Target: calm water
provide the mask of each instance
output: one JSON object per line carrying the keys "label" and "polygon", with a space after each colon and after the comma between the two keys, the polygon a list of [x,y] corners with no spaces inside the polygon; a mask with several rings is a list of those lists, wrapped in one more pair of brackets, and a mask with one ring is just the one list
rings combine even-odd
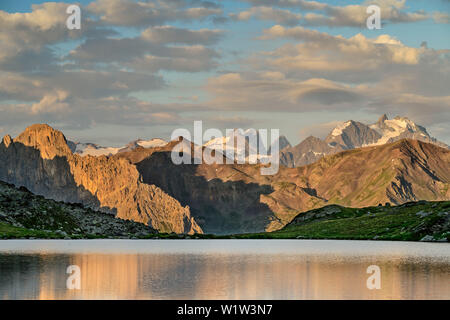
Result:
{"label": "calm water", "polygon": [[[450,299],[450,245],[443,243],[405,243],[397,242],[294,240],[83,240],[76,241],[41,240],[0,240],[0,299],[236,299]],[[367,290],[366,282],[369,275],[365,271],[369,265],[379,265],[381,272],[381,290]],[[68,265],[78,265],[81,271],[81,290],[68,290],[66,286]]]}

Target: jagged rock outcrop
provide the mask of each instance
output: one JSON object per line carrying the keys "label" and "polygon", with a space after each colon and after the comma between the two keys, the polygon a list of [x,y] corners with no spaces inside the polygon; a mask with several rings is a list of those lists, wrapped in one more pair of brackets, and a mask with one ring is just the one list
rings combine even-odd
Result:
{"label": "jagged rock outcrop", "polygon": [[9,147],[12,142],[12,139],[10,135],[6,135],[2,140],[2,144],[7,148]]}
{"label": "jagged rock outcrop", "polygon": [[34,193],[56,200],[68,202],[80,202],[93,208],[115,213],[117,217],[147,224],[162,232],[191,233],[201,233],[202,231],[190,214],[189,207],[184,207],[175,199],[156,186],[143,183],[140,175],[135,166],[124,159],[119,159],[104,157],[82,157],[72,153],[63,134],[47,125],[34,125],[29,127],[13,141],[5,137],[0,147],[0,180],[20,186],[24,186]]}
{"label": "jagged rock outcrop", "polygon": [[294,147],[287,148],[281,151],[280,159],[280,163],[290,168],[297,167],[309,164],[315,162],[326,155],[333,154],[345,150],[343,146],[339,144],[332,145],[314,136],[310,136],[304,140],[300,143]]}
{"label": "jagged rock outcrop", "polygon": [[370,145],[375,143],[382,137],[380,133],[366,125],[360,122],[350,120],[341,125],[336,128],[325,138],[325,142],[331,146],[335,146],[340,145],[344,150],[357,148]]}

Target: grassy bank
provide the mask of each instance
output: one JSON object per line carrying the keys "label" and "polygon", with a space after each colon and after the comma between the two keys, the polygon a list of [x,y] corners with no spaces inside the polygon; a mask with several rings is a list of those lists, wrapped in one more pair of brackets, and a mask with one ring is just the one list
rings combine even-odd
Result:
{"label": "grassy bank", "polygon": [[426,241],[450,241],[450,202],[422,202],[410,203],[399,206],[386,206],[362,208],[347,208],[334,205],[310,211],[299,215],[292,222],[282,229],[271,233],[259,233],[236,235],[232,237],[243,239],[328,239],[379,240]]}

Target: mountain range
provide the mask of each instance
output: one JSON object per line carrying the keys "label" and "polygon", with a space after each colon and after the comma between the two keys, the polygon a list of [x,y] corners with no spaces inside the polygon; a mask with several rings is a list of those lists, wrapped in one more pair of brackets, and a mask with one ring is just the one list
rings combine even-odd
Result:
{"label": "mountain range", "polygon": [[[79,154],[61,132],[43,124],[32,125],[14,139],[6,134],[0,145],[0,180],[18,186],[23,186],[32,192],[54,200],[81,204],[93,209],[111,213],[119,218],[143,223],[161,232],[190,233],[236,233],[280,230],[302,212],[332,204],[355,207],[375,206],[381,203],[401,204],[409,201],[426,200],[450,200],[450,150],[443,144],[430,137],[425,129],[404,118],[389,119],[382,117],[376,124],[368,126],[351,120],[334,129],[326,139],[309,138],[293,148],[287,142],[281,154],[291,157],[293,169],[283,165],[275,176],[264,176],[259,173],[263,164],[199,165],[175,165],[171,160],[171,150],[179,141],[148,143],[134,143],[113,154],[96,156]],[[295,161],[303,151],[310,164],[301,166]],[[315,153],[323,153],[314,160]]]}
{"label": "mountain range", "polygon": [[[376,123],[368,124],[351,120],[344,122],[331,130],[324,140],[311,135],[293,147],[285,136],[279,136],[280,164],[289,167],[297,167],[313,163],[324,156],[351,149],[390,143],[403,139],[412,139],[435,144],[444,148],[450,148],[446,144],[430,136],[426,129],[407,118],[398,116],[391,120],[384,114]],[[241,130],[235,129],[227,135],[212,139],[204,143],[203,147],[223,150],[224,155],[230,148],[228,142],[233,139],[244,137],[245,145],[239,146],[235,143],[232,149],[234,155],[244,156],[247,161],[250,152],[259,153],[259,159],[271,151],[271,147],[260,150],[258,144],[260,137],[258,130]],[[82,156],[90,155],[95,156],[105,155],[110,156],[118,153],[130,151],[140,147],[145,148],[164,147],[168,142],[162,139],[156,138],[148,140],[138,139],[120,147],[105,147],[90,143],[74,142],[68,141],[68,145],[73,152]]]}
{"label": "mountain range", "polygon": [[69,147],[73,153],[83,156],[91,155],[92,156],[102,156],[100,155],[110,156],[120,152],[130,151],[140,147],[144,148],[148,148],[161,147],[169,143],[163,139],[156,138],[148,140],[139,139],[131,142],[124,146],[120,147],[106,147],[100,146],[94,143],[87,143],[67,141]]}
{"label": "mountain range", "polygon": [[306,165],[315,162],[324,156],[351,149],[390,143],[403,139],[412,139],[435,144],[444,148],[449,148],[446,144],[431,137],[425,128],[417,124],[405,117],[398,116],[391,120],[384,114],[376,123],[367,125],[363,123],[351,120],[345,122],[336,127],[323,139],[311,136],[307,138],[294,147],[286,148],[282,150],[280,160],[283,165],[290,167],[296,167]]}

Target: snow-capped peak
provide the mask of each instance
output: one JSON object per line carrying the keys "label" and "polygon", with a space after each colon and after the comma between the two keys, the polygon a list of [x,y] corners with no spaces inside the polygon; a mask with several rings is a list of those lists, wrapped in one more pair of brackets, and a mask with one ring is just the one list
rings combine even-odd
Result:
{"label": "snow-capped peak", "polygon": [[156,138],[149,140],[144,140],[140,139],[136,141],[136,144],[144,148],[149,148],[162,147],[166,145],[167,145],[168,142],[162,139]]}
{"label": "snow-capped peak", "polygon": [[[239,129],[235,129],[226,135],[228,136],[218,137],[206,142],[203,146],[213,149],[222,149],[224,153],[227,150],[231,147],[237,155],[238,154],[245,153],[248,148],[257,150],[258,146],[258,139],[259,135],[258,131],[250,129],[245,130]],[[245,137],[245,143],[243,147],[239,149],[240,145],[233,143],[233,139],[238,138],[242,138]]]}
{"label": "snow-capped peak", "polygon": [[125,146],[119,147],[105,147],[97,145],[93,143],[73,143],[74,147],[74,153],[83,156],[91,155],[92,156],[103,156],[101,155],[109,156],[114,155],[121,152],[130,151],[134,149],[139,146],[145,148],[153,148],[166,146],[168,142],[162,139],[156,138],[149,140],[143,140],[141,139],[131,142]]}
{"label": "snow-capped peak", "polygon": [[75,149],[74,153],[84,156],[90,155],[93,156],[100,156],[104,155],[107,156],[116,154],[121,148],[107,147],[102,147],[92,143],[75,143]]}
{"label": "snow-capped peak", "polygon": [[431,139],[425,128],[418,125],[409,119],[405,117],[400,117],[398,116],[391,120],[386,118],[382,121],[378,121],[377,123],[370,125],[370,127],[380,133],[381,137],[379,140],[374,143],[374,145],[379,145],[387,143],[394,140],[398,138],[418,138]]}
{"label": "snow-capped peak", "polygon": [[[260,160],[267,158],[270,153],[271,147],[270,145],[267,149],[268,141],[261,140],[262,148],[259,145],[259,140],[261,139],[260,132],[254,129],[249,129],[245,130],[241,129],[235,129],[227,133],[227,136],[218,137],[210,140],[203,144],[204,147],[211,149],[217,150],[226,155],[231,154],[235,154],[233,156],[248,159],[252,155],[256,155],[256,159]],[[281,136],[279,140],[279,149],[291,146],[284,136]],[[266,137],[266,139],[270,139],[270,137]],[[242,141],[245,143],[239,142],[237,141]]]}
{"label": "snow-capped peak", "polygon": [[332,131],[331,135],[334,136],[338,136],[342,134],[344,129],[348,127],[351,123],[353,121],[349,120],[351,121],[344,122],[344,123],[339,125]]}

